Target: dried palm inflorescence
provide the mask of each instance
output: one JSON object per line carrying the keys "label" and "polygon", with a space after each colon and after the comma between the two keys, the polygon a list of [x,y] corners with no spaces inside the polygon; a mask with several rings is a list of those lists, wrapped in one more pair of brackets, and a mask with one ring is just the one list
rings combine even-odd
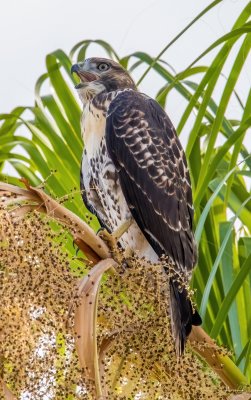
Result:
{"label": "dried palm inflorescence", "polygon": [[60,243],[64,236],[63,230],[53,233],[50,222],[36,213],[19,220],[7,212],[2,212],[1,216],[0,287],[1,306],[0,327],[0,340],[1,376],[4,381],[19,398],[22,393],[26,393],[26,399],[42,399],[44,395],[54,398],[66,398],[72,391],[72,384],[82,381],[81,375],[74,349],[73,335],[66,331],[65,326],[66,318],[75,282],[75,278],[70,271],[70,264],[68,255],[62,251]]}
{"label": "dried palm inflorescence", "polygon": [[[33,203],[32,208],[24,205],[25,192],[16,193],[13,198],[5,184],[0,221],[0,294],[1,298],[0,323],[0,375],[1,399],[120,399],[227,399],[229,393],[213,372],[188,347],[183,359],[177,361],[169,325],[166,277],[162,271],[162,265],[150,265],[136,258],[124,259],[124,254],[117,251],[113,254],[118,263],[108,258],[86,271],[86,265],[75,260],[64,248],[68,232],[74,232],[74,237],[83,235],[82,227],[75,222],[66,224],[68,214],[61,218],[62,224],[51,222],[49,215],[41,215],[35,205],[35,197],[30,199]],[[98,238],[97,251],[109,254],[105,246],[101,248]],[[20,206],[13,211],[13,205],[18,202]],[[47,200],[43,197],[44,209]],[[57,214],[54,207],[53,217]]]}
{"label": "dried palm inflorescence", "polygon": [[226,398],[226,390],[218,381],[216,385],[217,377],[199,361],[197,357],[189,349],[181,360],[177,361],[167,313],[168,307],[168,295],[165,275],[163,274],[161,265],[148,265],[136,259],[130,261],[131,267],[117,275],[110,275],[105,284],[106,289],[101,292],[99,299],[99,320],[98,329],[100,345],[104,339],[105,331],[108,339],[113,332],[114,338],[113,345],[108,349],[101,379],[103,386],[107,388],[106,394],[108,399],[179,399],[216,399]]}

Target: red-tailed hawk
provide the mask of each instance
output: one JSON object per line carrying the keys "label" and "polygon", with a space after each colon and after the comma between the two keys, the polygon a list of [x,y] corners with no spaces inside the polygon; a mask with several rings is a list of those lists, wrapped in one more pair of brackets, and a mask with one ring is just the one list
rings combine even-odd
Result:
{"label": "red-tailed hawk", "polygon": [[[90,58],[72,66],[71,71],[76,73],[82,81],[75,87],[83,104],[83,112],[81,120],[82,134],[85,147],[83,157],[81,172],[81,187],[85,204],[98,218],[102,226],[111,232],[118,228],[123,222],[132,217],[133,221],[127,232],[123,234],[121,241],[123,247],[129,247],[140,257],[144,257],[151,261],[155,261],[163,255],[167,255],[174,262],[176,270],[188,281],[197,258],[197,250],[192,229],[193,211],[191,185],[185,155],[174,128],[165,112],[156,101],[138,91],[130,75],[116,62],[103,58]],[[201,320],[197,312],[194,312],[186,291],[174,279],[170,279],[170,302],[172,329],[178,355],[184,351],[185,341],[191,330],[192,325],[199,325]]]}

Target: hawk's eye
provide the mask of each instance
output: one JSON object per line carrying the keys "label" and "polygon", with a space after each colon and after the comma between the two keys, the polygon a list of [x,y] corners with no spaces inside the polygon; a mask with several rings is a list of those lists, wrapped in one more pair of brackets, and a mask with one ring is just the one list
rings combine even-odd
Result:
{"label": "hawk's eye", "polygon": [[103,71],[101,72],[108,70],[110,68],[108,64],[106,63],[100,63],[97,67],[99,71]]}

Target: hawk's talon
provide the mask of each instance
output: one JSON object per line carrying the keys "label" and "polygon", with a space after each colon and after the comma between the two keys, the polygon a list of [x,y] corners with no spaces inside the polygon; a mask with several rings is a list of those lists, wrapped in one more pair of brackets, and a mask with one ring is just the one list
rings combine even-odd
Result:
{"label": "hawk's talon", "polygon": [[[122,260],[124,257],[121,253],[121,248],[119,242],[119,240],[124,233],[128,230],[131,225],[133,221],[131,217],[129,220],[127,220],[123,223],[115,230],[111,233],[110,233],[104,228],[100,228],[97,233],[106,243],[112,253],[114,253],[118,262],[122,262]],[[131,254],[131,251],[126,253]]]}
{"label": "hawk's talon", "polygon": [[75,258],[77,256],[80,249],[79,248],[76,244],[74,240],[72,241],[72,245],[75,251]]}
{"label": "hawk's talon", "polygon": [[117,242],[113,234],[109,233],[105,228],[102,228],[98,230],[97,235],[106,242],[106,243],[111,251],[113,251],[117,246]]}
{"label": "hawk's talon", "polygon": [[108,231],[106,232],[110,233],[106,228],[101,226],[96,232],[97,235],[100,236],[100,233],[104,231]]}
{"label": "hawk's talon", "polygon": [[111,233],[108,232],[108,230],[102,227],[97,231],[97,235],[101,237],[107,244],[110,249],[114,249],[118,248],[118,242],[124,233],[128,230],[131,225],[133,221],[132,217],[124,222],[116,229]]}

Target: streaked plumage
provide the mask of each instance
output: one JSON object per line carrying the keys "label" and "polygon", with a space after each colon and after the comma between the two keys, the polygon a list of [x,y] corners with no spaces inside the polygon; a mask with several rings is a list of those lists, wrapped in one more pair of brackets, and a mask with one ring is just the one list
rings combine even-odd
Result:
{"label": "streaked plumage", "polygon": [[[139,257],[145,257],[151,261],[155,261],[163,254],[169,256],[186,281],[190,279],[191,272],[196,262],[197,252],[192,229],[193,211],[191,185],[184,152],[171,122],[162,108],[152,99],[136,90],[134,83],[128,74],[119,64],[107,59],[92,58],[74,66],[72,70],[80,76],[81,82],[77,88],[84,107],[81,123],[85,147],[81,172],[81,186],[85,203],[97,216],[103,226],[112,231],[122,224],[125,220],[133,216],[134,222],[122,237],[121,244],[134,250]],[[190,332],[192,324],[198,325],[201,321],[198,313],[193,311],[185,289],[179,289],[174,279],[170,279],[171,316],[173,333],[178,355],[183,352],[186,338]]]}

